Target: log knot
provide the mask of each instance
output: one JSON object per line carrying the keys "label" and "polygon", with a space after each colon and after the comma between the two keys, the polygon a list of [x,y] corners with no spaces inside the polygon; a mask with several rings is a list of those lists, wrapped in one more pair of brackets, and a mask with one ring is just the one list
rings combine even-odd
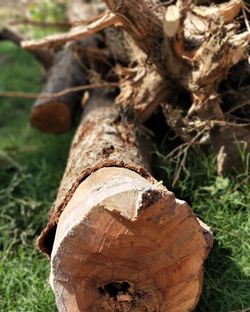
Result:
{"label": "log knot", "polygon": [[115,150],[113,145],[109,145],[111,146],[105,147],[103,148],[102,151],[103,156],[107,158],[111,155],[114,151]]}

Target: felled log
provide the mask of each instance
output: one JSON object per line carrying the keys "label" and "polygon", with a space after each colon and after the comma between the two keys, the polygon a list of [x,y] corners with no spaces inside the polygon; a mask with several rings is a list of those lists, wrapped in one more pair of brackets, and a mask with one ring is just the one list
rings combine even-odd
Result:
{"label": "felled log", "polygon": [[[32,126],[44,132],[59,133],[66,132],[71,126],[74,113],[77,106],[80,102],[83,92],[82,90],[64,93],[64,91],[74,87],[87,84],[88,80],[88,72],[77,53],[77,49],[95,46],[95,38],[90,38],[83,41],[76,42],[65,47],[55,55],[53,65],[49,72],[47,81],[43,89],[42,94],[51,95],[51,97],[47,96],[38,98],[34,104],[32,110],[30,120]],[[53,95],[60,92],[63,95],[57,96]],[[87,57],[84,62],[88,63]]]}
{"label": "felled log", "polygon": [[149,166],[149,151],[144,131],[132,121],[126,120],[119,115],[113,99],[108,96],[94,94],[86,107],[83,118],[72,144],[67,166],[48,224],[38,240],[38,247],[51,258],[51,269],[50,282],[55,294],[58,311],[191,311],[198,301],[201,291],[203,276],[203,265],[211,247],[212,237],[210,231],[197,220],[191,208],[184,202],[179,200],[159,182],[151,176]]}

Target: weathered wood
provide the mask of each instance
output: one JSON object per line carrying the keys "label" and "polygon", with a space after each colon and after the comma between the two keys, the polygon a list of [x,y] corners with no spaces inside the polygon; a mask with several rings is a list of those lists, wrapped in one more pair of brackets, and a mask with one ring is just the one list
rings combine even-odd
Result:
{"label": "weathered wood", "polygon": [[[250,39],[249,28],[243,0],[232,0],[222,4],[218,0],[211,6],[197,6],[210,0],[189,1],[179,0],[166,4],[151,0],[104,0],[111,12],[104,13],[66,34],[26,43],[27,47],[53,46],[91,35],[98,31],[103,31],[116,73],[120,79],[120,93],[115,102],[123,109],[124,115],[119,115],[112,103],[112,99],[95,94],[88,106],[72,146],[66,171],[48,224],[38,241],[39,248],[51,257],[51,283],[55,293],[59,311],[189,311],[193,309],[200,295],[203,272],[203,263],[211,247],[212,237],[210,232],[194,215],[191,209],[185,203],[175,199],[173,194],[152,178],[149,168],[148,154],[137,136],[145,132],[128,119],[127,108],[142,120],[146,120],[161,102],[168,123],[185,143],[185,153],[190,146],[200,144],[211,144],[218,153],[218,171],[222,174],[226,167],[233,168],[232,159],[235,164],[242,163],[238,149],[250,144],[248,120],[240,124],[245,116],[241,112],[234,116],[229,112],[245,103],[234,103],[227,114],[224,110],[229,102],[221,104],[220,83],[228,76],[229,69],[246,57]],[[104,12],[93,3],[76,0],[76,7],[80,4],[95,14]],[[125,31],[105,30],[108,26],[119,26]],[[175,94],[181,90],[186,93],[185,99]]]}
{"label": "weathered wood", "polygon": [[49,222],[38,241],[39,248],[51,257],[51,284],[55,294],[59,311],[190,311],[196,304],[200,295],[203,276],[203,264],[211,247],[211,233],[200,224],[190,208],[185,202],[177,200],[162,184],[153,179],[149,172],[149,153],[144,132],[133,123],[122,119],[114,105],[112,97],[95,94],[87,106],[80,126],[73,141],[67,166]]}
{"label": "weathered wood", "polygon": [[[152,112],[159,103],[163,102],[163,107],[168,106],[167,122],[171,121],[174,130],[187,143],[204,143],[209,136],[213,137],[210,143],[214,144],[214,127],[209,125],[209,121],[227,121],[226,117],[221,106],[221,100],[218,88],[222,80],[227,77],[230,68],[246,57],[246,51],[249,44],[249,29],[242,34],[238,32],[239,25],[236,18],[244,7],[244,2],[237,0],[232,0],[222,4],[218,4],[208,7],[194,5],[192,1],[185,1],[179,0],[171,6],[166,6],[166,12],[161,17],[161,12],[157,13],[151,5],[152,1],[125,1],[121,3],[115,0],[105,0],[111,11],[126,19],[122,27],[130,33],[136,43],[155,65],[162,78],[162,85],[153,85],[153,90],[149,95],[154,94],[154,90],[168,90],[164,98],[157,102],[149,101],[149,106],[145,105],[146,111]],[[147,90],[143,84],[133,84],[133,76],[126,81],[121,79],[122,99],[133,98],[134,108],[136,112],[141,105],[137,106],[141,101],[142,90]],[[181,86],[190,94],[191,106],[188,97],[184,103],[173,103],[170,95],[175,93],[174,86]],[[172,122],[176,119],[175,113],[179,110],[180,123]],[[248,28],[247,23],[242,19],[242,29]],[[143,81],[150,81],[151,71]],[[161,20],[163,20],[163,27],[159,27]],[[243,131],[239,137],[245,137]],[[206,123],[201,122],[205,120],[210,120]],[[139,113],[145,114],[142,109]],[[236,131],[239,135],[240,128]],[[169,79],[174,83],[170,84]],[[141,91],[137,92],[136,88]]]}
{"label": "weathered wood", "polygon": [[[143,151],[148,144],[140,145],[140,137],[143,131],[133,123],[126,122],[122,119],[117,110],[113,105],[113,100],[108,96],[96,94],[91,96],[88,104],[85,108],[83,118],[72,144],[67,166],[58,194],[49,223],[38,242],[41,250],[50,255],[53,241],[50,242],[49,232],[54,232],[53,227],[57,224],[60,215],[80,183],[89,175],[93,172],[103,167],[112,166],[124,167],[135,171],[146,177],[151,178],[149,171],[149,162],[150,152]],[[142,140],[145,141],[144,135]],[[47,236],[49,239],[47,243]]]}
{"label": "weathered wood", "polygon": [[[244,58],[250,38],[249,30],[241,34],[237,33],[238,26],[234,19],[244,6],[243,2],[239,0],[231,0],[227,5],[218,5],[213,8],[197,7],[190,1],[179,0],[168,8],[164,16],[164,10],[157,11],[153,5],[158,1],[148,0],[130,1],[104,0],[113,14],[105,13],[88,25],[69,33],[35,42],[25,43],[28,48],[39,46],[49,46],[55,44],[62,44],[70,40],[87,36],[108,26],[119,25],[130,34],[138,46],[154,64],[158,72],[163,77],[163,84],[170,79],[183,87],[191,93],[193,103],[188,111],[188,117],[196,116],[202,119],[211,118],[223,119],[223,114],[217,94],[217,89],[220,82],[228,73],[229,68]],[[194,27],[197,23],[202,26],[199,30]],[[172,21],[173,11],[176,18]],[[210,21],[213,15],[213,22]]]}
{"label": "weathered wood", "polygon": [[[133,112],[137,118],[143,121],[147,120],[155,110],[164,100],[168,91],[166,84],[162,82],[162,78],[157,71],[156,67],[148,62],[148,56],[136,46],[132,37],[121,28],[108,28],[103,30],[106,46],[114,60],[120,65],[116,67],[116,72],[120,80],[120,94],[116,99],[116,103],[122,111],[128,111]],[[91,16],[97,16],[105,11],[105,6],[102,1],[96,0],[90,3],[83,0],[72,0],[68,2],[67,9],[67,16],[71,22],[75,21],[79,22],[86,19],[86,11]],[[151,3],[157,2],[156,0]]]}
{"label": "weathered wood", "polygon": [[[165,101],[163,108],[168,123],[181,138],[188,144],[195,146],[199,144],[210,144],[217,154],[219,150],[217,170],[220,174],[225,173],[236,167],[240,168],[242,164],[241,157],[236,145],[242,145],[242,143],[249,145],[249,140],[245,133],[248,131],[246,119],[245,125],[232,116],[229,118],[228,114],[224,111],[225,107],[230,107],[230,102],[228,101],[222,105],[221,95],[219,91],[219,86],[224,79],[228,78],[229,71],[233,66],[246,57],[246,51],[248,43],[249,32],[238,33],[239,24],[236,18],[240,13],[243,8],[243,2],[239,0],[232,0],[225,3],[213,5],[208,7],[202,6],[193,6],[189,1],[189,11],[185,18],[184,23],[173,39],[173,47],[181,62],[189,64],[189,70],[183,73],[180,81],[183,86],[189,93],[191,97],[191,103]],[[174,6],[181,16],[181,5],[188,6],[185,2],[180,0]],[[233,102],[233,106],[237,106],[237,102]],[[169,23],[165,20],[166,28]],[[180,49],[181,45],[185,49]],[[234,162],[229,161],[234,158]],[[233,140],[235,144],[231,144]]]}
{"label": "weathered wood", "polygon": [[[246,59],[250,38],[247,7],[243,0],[231,0],[224,3],[220,1],[192,1],[178,0],[174,3],[163,3],[158,0],[132,0],[128,1],[108,0],[97,0],[91,4],[83,0],[75,0],[84,7],[92,8],[104,2],[106,3],[111,12],[106,12],[89,21],[89,25],[83,22],[81,29],[77,28],[73,31],[59,36],[49,37],[37,42],[29,42],[25,45],[30,48],[62,44],[68,41],[88,36],[109,26],[120,26],[125,32],[105,30],[107,46],[113,57],[125,67],[117,71],[120,83],[121,94],[117,99],[117,103],[122,109],[131,111],[142,120],[146,120],[158,106],[162,104],[168,120],[174,130],[187,144],[191,143],[195,145],[206,142],[213,131],[212,127],[203,121],[230,122],[223,110],[219,88],[220,84],[228,75],[230,69],[242,60]],[[171,103],[171,95],[182,88],[186,91],[187,99],[182,103]],[[181,130],[174,127],[175,114],[178,109],[180,113],[178,119]],[[134,54],[132,39],[141,52]]]}
{"label": "weathered wood", "polygon": [[[83,91],[68,93],[59,97],[54,97],[53,94],[73,87],[87,84],[88,80],[88,73],[86,69],[82,64],[82,60],[77,53],[77,49],[83,47],[96,47],[95,38],[89,38],[89,39],[71,44],[65,47],[55,55],[53,65],[48,75],[48,79],[43,89],[42,93],[48,94],[52,94],[51,98],[40,98],[34,103],[31,114],[30,121],[33,127],[45,132],[62,133],[68,130],[71,126],[74,112],[77,106],[80,102]],[[88,64],[88,59],[84,59],[84,63]]]}
{"label": "weathered wood", "polygon": [[131,36],[140,49],[145,53],[156,66],[158,71],[163,75],[161,76],[166,76],[166,67],[163,61],[162,54],[161,55],[162,48],[163,38],[164,40],[163,31],[161,16],[157,15],[150,5],[154,1],[134,0],[128,1],[126,0],[121,2],[114,0],[103,0],[108,6],[113,13],[120,17],[121,22],[122,26]]}
{"label": "weathered wood", "polygon": [[181,311],[191,311],[196,304],[200,296],[203,274],[202,266],[206,255],[207,244],[204,238],[202,230],[191,209],[186,203],[176,200],[173,194],[160,185],[154,185],[138,174],[130,170],[122,168],[111,167],[101,169],[89,176],[78,188],[60,217],[53,249],[51,263],[52,269],[50,279],[56,298],[59,311]]}

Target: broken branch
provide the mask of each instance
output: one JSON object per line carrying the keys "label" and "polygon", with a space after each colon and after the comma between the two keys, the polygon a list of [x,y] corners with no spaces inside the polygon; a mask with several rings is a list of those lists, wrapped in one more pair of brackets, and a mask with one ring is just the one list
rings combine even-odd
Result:
{"label": "broken branch", "polygon": [[68,88],[62,91],[53,93],[44,93],[40,94],[38,93],[18,92],[6,91],[0,92],[0,97],[17,97],[29,99],[38,99],[36,98],[43,99],[47,99],[56,98],[72,93],[80,91],[95,89],[110,88],[114,88],[119,87],[119,84],[115,82],[110,83],[108,82],[104,82],[102,83],[98,83],[90,84]]}
{"label": "broken branch", "polygon": [[66,33],[49,36],[45,38],[38,40],[30,40],[22,42],[22,47],[28,49],[35,49],[43,47],[52,48],[66,43],[71,41],[78,40],[88,37],[110,26],[112,26],[118,23],[121,23],[121,19],[114,14],[110,12],[106,12],[95,18],[95,19],[92,23],[72,28],[70,32]]}

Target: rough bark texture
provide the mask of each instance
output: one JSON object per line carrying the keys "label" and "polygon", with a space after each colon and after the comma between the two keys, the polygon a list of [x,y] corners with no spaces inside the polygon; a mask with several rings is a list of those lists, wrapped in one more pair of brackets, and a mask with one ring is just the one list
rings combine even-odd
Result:
{"label": "rough bark texture", "polygon": [[149,173],[149,167],[148,152],[144,152],[145,141],[143,147],[140,143],[140,135],[142,135],[142,130],[133,123],[128,122],[124,122],[115,107],[113,107],[113,101],[106,96],[95,94],[85,109],[83,119],[72,143],[71,149],[66,170],[60,186],[57,198],[48,224],[38,241],[39,248],[50,256],[53,240],[50,235],[54,235],[56,225],[63,210],[82,180],[95,171],[103,167],[112,166],[128,168],[137,172],[148,179],[153,179]]}
{"label": "rough bark texture", "polygon": [[198,220],[185,202],[175,199],[174,195],[152,177],[149,170],[150,151],[144,131],[132,121],[124,120],[115,106],[112,96],[94,93],[85,109],[83,118],[72,144],[67,165],[49,221],[38,240],[38,247],[51,258],[51,272],[50,281],[55,294],[59,312],[66,311],[164,311],[177,312],[190,311],[196,304],[200,295],[203,277],[203,265],[212,245],[212,236],[208,228]]}
{"label": "rough bark texture", "polygon": [[[170,5],[151,0],[128,1],[104,0],[111,12],[107,12],[103,15],[96,17],[92,23],[70,33],[52,37],[36,42],[28,42],[24,45],[29,48],[40,46],[48,46],[56,44],[61,44],[79,37],[85,37],[112,25],[119,25],[129,34],[139,48],[153,65],[148,72],[148,79],[143,79],[139,82],[144,90],[151,89],[148,85],[153,71],[162,77],[162,86],[154,86],[156,90],[169,89],[176,85],[183,88],[190,93],[191,101],[190,107],[184,110],[185,123],[189,129],[194,119],[207,120],[215,119],[224,120],[224,115],[220,103],[220,97],[218,93],[219,84],[228,74],[229,69],[241,60],[245,58],[250,37],[249,28],[244,2],[240,0],[234,0],[208,7],[195,4],[190,1],[179,0]],[[121,88],[123,94],[122,98],[129,98],[128,94],[133,94],[135,110],[142,114],[142,119],[153,111],[156,106],[155,101],[149,101],[148,105],[144,105],[146,113],[141,109],[137,110],[138,104],[146,94],[133,91],[133,77],[129,88]],[[117,43],[122,41],[126,51],[131,52],[131,46],[127,48],[127,36],[117,37]],[[141,53],[139,53],[139,59],[136,54],[134,58],[129,60],[140,63]],[[245,15],[238,24],[237,19],[242,10]],[[157,105],[161,104],[162,98],[152,97],[156,99]],[[93,4],[85,3],[85,7]],[[108,47],[112,50],[113,43]],[[120,85],[123,86],[123,78]],[[240,26],[244,31],[239,30]]]}
{"label": "rough bark texture", "polygon": [[84,66],[84,63],[88,64],[88,57],[82,61],[77,52],[77,50],[81,48],[92,47],[96,47],[95,37],[71,44],[65,47],[55,55],[54,62],[52,67],[48,75],[48,79],[41,93],[52,94],[51,98],[41,98],[36,101],[33,106],[30,119],[32,126],[44,132],[61,133],[67,131],[71,125],[74,112],[82,97],[83,91],[68,93],[59,97],[53,96],[53,93],[57,93],[73,87],[87,84],[88,80],[88,72]]}
{"label": "rough bark texture", "polygon": [[[249,12],[243,0],[217,1],[208,0],[163,2],[159,0],[99,0],[93,1],[69,0],[68,14],[70,21],[89,20],[80,22],[71,32],[25,43],[26,47],[50,47],[89,36],[101,31],[113,68],[111,72],[119,80],[120,92],[115,101],[119,111],[115,108],[109,96],[95,94],[86,108],[82,122],[73,141],[67,167],[47,226],[38,240],[39,248],[49,256],[52,264],[51,281],[60,311],[191,311],[199,298],[202,281],[202,266],[212,244],[211,233],[193,214],[191,209],[183,202],[179,201],[150,175],[147,154],[139,138],[144,131],[127,118],[135,115],[138,120],[146,121],[161,104],[167,122],[184,144],[185,148],[175,149],[179,163],[183,165],[189,146],[211,145],[218,155],[218,170],[220,174],[240,165],[244,166],[238,150],[250,148],[249,123],[249,97],[242,98],[242,92],[249,94],[249,66],[245,61],[250,43]],[[69,117],[62,117],[62,124],[67,130],[76,100],[71,100],[72,106],[62,101],[57,106],[55,102],[49,103],[54,113],[64,107]],[[67,86],[58,84],[54,91],[60,91],[72,83],[67,80],[67,73],[57,74],[66,64],[59,62],[51,74],[52,83],[45,92],[50,92],[54,87],[53,77],[63,76]],[[43,103],[35,107],[41,110],[47,106]],[[104,13],[103,1],[110,10]],[[49,123],[55,122],[53,116]]]}
{"label": "rough bark texture", "polygon": [[[165,84],[162,83],[162,78],[159,74],[156,67],[149,60],[148,55],[144,53],[141,49],[137,47],[132,37],[121,28],[108,28],[103,31],[107,48],[118,66],[115,69],[116,73],[120,79],[120,94],[115,103],[124,111],[129,111],[136,115],[137,118],[143,121],[147,120],[155,110],[163,101],[168,93],[168,89]],[[105,8],[102,1],[98,0],[90,3],[83,0],[72,0],[68,2],[67,16],[71,22],[76,21],[86,20],[86,11],[91,16],[95,16],[104,12]],[[152,4],[157,4],[159,1],[153,1]]]}
{"label": "rough bark texture", "polygon": [[[227,130],[239,141],[244,141],[246,145],[250,146],[245,134],[249,121],[249,113],[244,121],[233,114],[229,117],[223,109],[219,88],[222,81],[227,78],[230,68],[246,57],[247,46],[250,40],[249,30],[245,21],[250,15],[245,12],[245,18],[241,15],[245,4],[239,0],[234,0],[209,6],[199,6],[198,2],[194,3],[180,0],[173,4],[164,6],[153,6],[153,1],[124,1],[120,3],[115,0],[107,0],[106,2],[112,12],[125,19],[123,27],[132,37],[137,45],[155,66],[147,71],[147,65],[142,69],[137,65],[134,75],[127,75],[125,79],[121,79],[121,100],[117,104],[126,105],[127,98],[132,100],[134,111],[143,119],[148,117],[158,105],[162,104],[167,122],[181,139],[187,144],[193,145],[202,144],[211,145],[218,154],[218,173],[228,172],[228,168],[237,167],[237,162],[229,161],[231,146],[221,133]],[[187,94],[186,100],[176,102],[173,97],[182,89],[186,90]],[[150,83],[150,78],[157,74],[161,76],[157,85]],[[139,83],[134,81],[134,77],[139,76],[142,72],[146,73]],[[155,90],[166,90],[160,92],[162,97],[154,97]],[[146,101],[142,104],[144,97],[146,89],[150,91]],[[237,159],[241,158],[236,143],[233,151],[238,154]],[[224,151],[225,157],[221,157],[222,147]],[[140,61],[140,57],[135,53],[135,58]],[[241,16],[240,23],[236,20]],[[156,100],[150,102],[150,97]],[[227,158],[227,164],[223,163]],[[226,103],[227,108],[230,103]],[[215,130],[219,127],[219,131]]]}

